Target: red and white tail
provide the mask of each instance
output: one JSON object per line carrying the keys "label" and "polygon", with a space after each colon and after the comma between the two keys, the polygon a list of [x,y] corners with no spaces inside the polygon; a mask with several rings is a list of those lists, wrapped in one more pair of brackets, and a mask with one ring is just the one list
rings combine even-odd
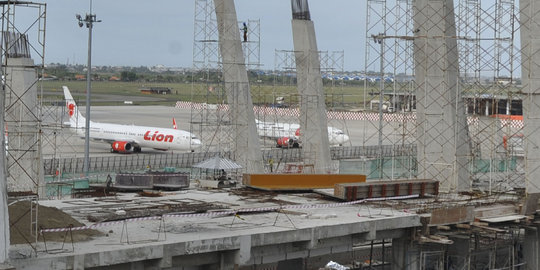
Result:
{"label": "red and white tail", "polygon": [[70,125],[75,128],[80,128],[85,126],[85,119],[81,114],[79,111],[74,99],[73,98],[67,86],[63,86],[63,89],[66,102],[66,108],[69,115]]}
{"label": "red and white tail", "polygon": [[176,129],[177,129],[177,125],[175,119],[175,118],[172,119],[173,123],[173,128]]}

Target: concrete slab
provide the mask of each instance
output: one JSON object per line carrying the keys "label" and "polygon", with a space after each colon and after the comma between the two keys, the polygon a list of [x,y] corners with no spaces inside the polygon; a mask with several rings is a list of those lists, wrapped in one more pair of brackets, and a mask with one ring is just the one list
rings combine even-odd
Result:
{"label": "concrete slab", "polygon": [[[238,211],[239,215],[182,215],[165,217],[161,220],[138,220],[108,224],[96,228],[105,235],[86,242],[75,243],[73,252],[52,254],[46,253],[42,243],[37,244],[38,256],[25,256],[26,245],[11,246],[11,254],[19,254],[10,260],[16,268],[33,269],[73,269],[83,267],[102,267],[133,262],[135,264],[150,260],[164,260],[163,265],[179,266],[184,261],[177,258],[203,254],[213,254],[233,251],[242,253],[241,263],[253,262],[255,257],[263,257],[262,263],[270,263],[289,258],[295,258],[317,254],[322,250],[339,251],[349,250],[354,236],[370,234],[376,237],[378,231],[391,229],[396,231],[421,225],[418,215],[396,211],[388,211],[377,217],[369,214],[369,209],[363,209],[355,205],[335,205],[323,199],[301,194],[281,194],[272,200],[244,201],[245,197],[224,191],[202,192],[195,189],[187,192],[168,192],[165,197],[153,198],[141,198],[134,194],[119,194],[118,208],[126,207],[131,203],[151,201],[155,204],[161,201],[185,199],[222,202],[227,206],[227,210]],[[92,203],[111,206],[112,202],[97,201],[93,199],[79,199],[75,201],[88,200],[89,204],[79,204],[75,205],[68,200],[60,201],[42,201],[42,205],[53,206],[74,214],[88,225],[92,224],[76,214],[88,207]],[[249,209],[260,208],[285,207],[287,204],[294,208],[286,214],[273,211],[259,211],[250,213]],[[62,243],[47,243],[49,249],[59,246]],[[164,226],[165,235],[159,236],[160,226]],[[325,216],[328,218],[311,218],[314,216]],[[129,237],[129,243],[125,242],[126,233]]]}

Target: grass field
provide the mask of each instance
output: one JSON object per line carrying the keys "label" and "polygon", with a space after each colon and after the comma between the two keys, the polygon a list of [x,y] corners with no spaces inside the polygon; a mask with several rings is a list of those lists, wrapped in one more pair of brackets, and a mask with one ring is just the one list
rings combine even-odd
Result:
{"label": "grass field", "polygon": [[[98,95],[102,94],[111,95],[149,97],[158,97],[160,101],[153,100],[137,102],[141,105],[167,105],[172,106],[178,101],[188,101],[214,103],[226,98],[218,96],[218,91],[207,91],[210,87],[205,84],[181,83],[159,83],[145,84],[137,82],[92,81],[92,95]],[[252,83],[251,88],[253,103],[258,104],[272,104],[277,96],[281,96],[285,97],[285,103],[294,103],[297,98],[296,86],[290,85],[267,85]],[[327,103],[337,107],[358,107],[363,101],[363,95],[364,91],[362,86],[325,86],[325,90],[327,97]],[[65,85],[69,87],[74,96],[78,95],[79,97],[86,92],[86,81],[43,81],[44,100],[54,100],[63,98],[62,86]],[[172,94],[168,95],[154,95],[142,94],[139,89],[143,87],[167,87],[172,89]],[[116,103],[93,98],[92,104],[103,105],[115,105]],[[221,86],[213,86],[216,88]]]}

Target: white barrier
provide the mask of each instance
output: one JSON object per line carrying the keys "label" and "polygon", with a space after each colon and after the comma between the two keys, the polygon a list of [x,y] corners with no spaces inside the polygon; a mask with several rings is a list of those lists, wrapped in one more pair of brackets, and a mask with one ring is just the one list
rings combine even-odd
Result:
{"label": "white barrier", "polygon": [[[354,120],[379,121],[379,114],[371,112],[327,111],[327,119],[344,120]],[[261,106],[254,106],[254,112],[269,115],[299,117],[299,108],[281,108]],[[416,117],[415,113],[409,113],[405,114],[399,113],[383,113],[383,120],[386,122],[401,122],[416,121]],[[177,101],[175,108],[205,109],[209,106],[205,103],[195,103],[183,101]],[[501,127],[509,126],[518,129],[523,128],[523,120],[498,119],[500,120]],[[478,117],[468,117],[467,121],[469,125],[476,124],[478,123]],[[223,104],[216,107],[219,110],[228,110],[228,104]]]}

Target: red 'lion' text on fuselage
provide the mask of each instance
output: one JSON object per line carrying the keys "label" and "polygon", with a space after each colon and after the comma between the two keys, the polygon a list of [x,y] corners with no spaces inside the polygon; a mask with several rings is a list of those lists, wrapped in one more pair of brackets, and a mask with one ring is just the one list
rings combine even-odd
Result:
{"label": "red 'lion' text on fuselage", "polygon": [[173,142],[174,137],[171,135],[157,134],[160,132],[156,130],[152,136],[150,136],[151,131],[147,131],[144,135],[144,140],[149,141],[154,141]]}

